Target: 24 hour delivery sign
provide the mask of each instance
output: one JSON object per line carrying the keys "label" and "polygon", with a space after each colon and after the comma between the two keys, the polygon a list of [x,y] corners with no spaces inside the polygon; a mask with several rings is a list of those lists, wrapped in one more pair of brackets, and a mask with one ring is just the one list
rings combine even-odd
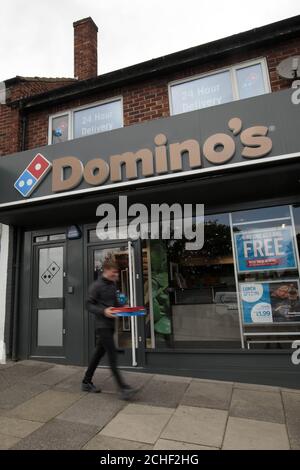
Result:
{"label": "24 hour delivery sign", "polygon": [[275,270],[292,269],[296,268],[296,263],[295,252],[291,227],[283,227],[281,228],[273,228],[256,230],[244,231],[235,234],[235,244],[238,272],[264,271]]}

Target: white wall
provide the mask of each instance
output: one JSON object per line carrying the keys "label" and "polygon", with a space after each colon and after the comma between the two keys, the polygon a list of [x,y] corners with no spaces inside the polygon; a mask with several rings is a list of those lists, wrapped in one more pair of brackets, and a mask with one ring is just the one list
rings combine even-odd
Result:
{"label": "white wall", "polygon": [[8,261],[9,239],[9,227],[5,225],[0,225],[0,363],[6,363],[6,355],[4,339],[5,316],[6,306],[6,298],[7,276]]}

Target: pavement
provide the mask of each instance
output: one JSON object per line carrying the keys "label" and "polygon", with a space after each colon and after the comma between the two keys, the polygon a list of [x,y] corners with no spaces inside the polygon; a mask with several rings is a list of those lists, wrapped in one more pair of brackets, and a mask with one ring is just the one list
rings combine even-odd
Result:
{"label": "pavement", "polygon": [[258,385],[205,380],[193,378],[150,374],[136,371],[123,373],[129,384],[141,388],[131,402],[121,401],[118,397],[113,379],[108,369],[100,368],[96,371],[94,383],[102,388],[102,394],[81,393],[80,386],[84,368],[28,360],[15,363],[11,362],[0,366],[0,449],[54,449],[131,450],[139,449],[152,450],[269,449],[300,449],[300,390]]}

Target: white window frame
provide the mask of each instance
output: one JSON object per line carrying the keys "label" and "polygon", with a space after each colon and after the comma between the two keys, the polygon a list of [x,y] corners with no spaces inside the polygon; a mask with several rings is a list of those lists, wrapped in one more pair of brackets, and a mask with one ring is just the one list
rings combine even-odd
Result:
{"label": "white window frame", "polygon": [[[103,105],[108,103],[112,103],[116,101],[120,101],[122,110],[121,117],[121,127],[124,127],[124,113],[123,100],[123,96],[119,95],[114,97],[84,105],[57,113],[49,115],[48,126],[48,145],[52,145],[52,123],[54,118],[60,117],[68,115],[68,140],[74,140],[74,114],[75,112]],[[81,136],[76,138],[82,138]],[[94,133],[90,135],[95,135]],[[108,132],[110,131],[105,131]]]}
{"label": "white window frame", "polygon": [[[260,64],[262,67],[262,73],[264,85],[266,90],[266,94],[271,92],[271,86],[269,77],[267,61],[265,57],[262,57],[238,63],[234,65],[199,74],[187,77],[169,82],[168,87],[168,94],[170,114],[171,116],[174,115],[173,110],[172,93],[171,88],[174,86],[189,82],[195,81],[195,80],[218,74],[224,72],[229,72],[230,76],[233,98],[232,102],[240,100],[238,87],[237,82],[237,76],[236,71],[243,68],[251,66]],[[184,114],[183,112],[178,114]],[[205,108],[199,108],[202,109],[207,109]]]}

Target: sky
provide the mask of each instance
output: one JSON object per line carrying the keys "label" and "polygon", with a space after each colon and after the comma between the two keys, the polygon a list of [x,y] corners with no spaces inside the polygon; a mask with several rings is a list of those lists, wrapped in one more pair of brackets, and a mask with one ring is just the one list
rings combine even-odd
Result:
{"label": "sky", "polygon": [[0,81],[16,76],[73,77],[73,21],[86,17],[91,16],[99,28],[98,39],[98,73],[101,74],[234,34],[300,14],[300,0],[226,0],[47,0],[0,0]]}

